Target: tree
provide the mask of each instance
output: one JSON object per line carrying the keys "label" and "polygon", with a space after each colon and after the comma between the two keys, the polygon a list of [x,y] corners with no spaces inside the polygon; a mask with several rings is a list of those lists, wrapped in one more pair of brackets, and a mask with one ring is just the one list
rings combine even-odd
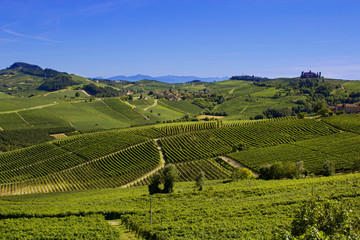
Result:
{"label": "tree", "polygon": [[178,179],[179,175],[178,171],[175,165],[173,164],[167,164],[163,170],[164,180],[164,186],[163,193],[169,193],[173,192],[173,188],[175,183]]}
{"label": "tree", "polygon": [[318,112],[320,109],[325,108],[326,108],[325,103],[324,101],[320,101],[316,103],[315,103],[313,107],[313,111],[316,112]]}
{"label": "tree", "polygon": [[151,182],[150,185],[148,185],[149,194],[152,195],[157,193],[161,193],[161,190],[159,186],[160,185],[162,180],[160,175],[161,174],[157,173],[151,178]]}
{"label": "tree", "polygon": [[327,161],[322,165],[323,169],[323,174],[326,176],[331,176],[335,174],[335,169],[336,171],[335,164],[333,161],[327,160],[329,161]]}
{"label": "tree", "polygon": [[304,112],[299,112],[301,113],[297,113],[299,114],[297,115],[299,119],[304,119],[306,115]]}
{"label": "tree", "polygon": [[76,92],[75,95],[76,98],[80,97],[80,93],[78,92]]}
{"label": "tree", "polygon": [[328,116],[332,113],[328,108],[324,107],[320,109],[317,111],[317,114],[321,115],[323,117]]}
{"label": "tree", "polygon": [[253,118],[256,120],[258,119],[262,119],[265,117],[261,114],[257,115]]}
{"label": "tree", "polygon": [[254,176],[251,170],[250,170],[246,168],[235,168],[232,173],[231,177],[233,181],[235,181],[239,179],[243,180],[253,178]]}
{"label": "tree", "polygon": [[197,176],[195,180],[197,181],[195,183],[196,187],[199,187],[199,191],[202,191],[204,182],[206,180],[205,173],[202,171],[200,171]]}
{"label": "tree", "polygon": [[[158,193],[170,193],[174,191],[173,189],[176,181],[178,180],[179,174],[177,169],[175,165],[173,164],[167,164],[163,170],[162,169],[161,173],[157,173],[152,177],[150,185],[148,186],[149,194],[152,195]],[[163,189],[159,188],[162,183],[164,185]]]}

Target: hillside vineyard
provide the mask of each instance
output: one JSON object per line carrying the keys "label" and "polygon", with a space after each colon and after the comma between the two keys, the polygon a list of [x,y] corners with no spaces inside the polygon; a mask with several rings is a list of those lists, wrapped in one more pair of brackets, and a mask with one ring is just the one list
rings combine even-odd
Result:
{"label": "hillside vineyard", "polygon": [[[341,130],[321,120],[288,118],[278,118],[269,120],[247,121],[216,121],[189,123],[166,124],[128,129],[105,131],[74,136],[6,153],[0,154],[0,192],[2,196],[34,193],[68,191],[148,184],[151,171],[163,167],[164,163],[175,163],[179,169],[181,181],[192,181],[200,170],[205,172],[208,179],[217,179],[228,178],[233,167],[213,157],[228,155],[241,164],[257,171],[261,165],[277,161],[293,161],[304,160],[307,168],[314,173],[321,171],[321,164],[329,158],[333,159],[340,169],[346,170],[351,162],[359,156],[358,134]],[[245,147],[246,151],[237,151],[240,147]]]}

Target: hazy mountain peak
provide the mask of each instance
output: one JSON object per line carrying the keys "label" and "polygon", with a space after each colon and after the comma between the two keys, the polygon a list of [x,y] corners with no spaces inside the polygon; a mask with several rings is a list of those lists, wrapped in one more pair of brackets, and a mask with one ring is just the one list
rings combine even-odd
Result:
{"label": "hazy mountain peak", "polygon": [[154,77],[148,75],[138,74],[137,75],[129,76],[121,75],[108,78],[106,79],[113,80],[120,80],[133,81],[137,81],[146,79],[151,80],[155,80],[168,83],[178,83],[187,82],[195,80],[201,80],[199,81],[209,82],[226,80],[229,78],[227,77],[206,77],[188,76],[184,76],[170,75]]}

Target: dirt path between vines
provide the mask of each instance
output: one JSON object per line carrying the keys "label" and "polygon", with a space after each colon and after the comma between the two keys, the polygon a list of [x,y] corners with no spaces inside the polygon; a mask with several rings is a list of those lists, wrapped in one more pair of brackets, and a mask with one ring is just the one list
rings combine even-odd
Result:
{"label": "dirt path between vines", "polygon": [[28,125],[30,125],[17,111],[16,113],[20,119],[21,119]]}
{"label": "dirt path between vines", "polygon": [[120,187],[123,188],[124,188],[132,186],[141,181],[151,176],[157,172],[165,166],[165,161],[163,156],[163,152],[160,145],[158,141],[158,139],[153,139],[155,142],[157,146],[160,156],[160,166],[157,167],[151,171],[147,173],[141,177],[137,179],[122,186]]}
{"label": "dirt path between vines", "polygon": [[158,100],[156,98],[154,103],[155,104],[153,104],[150,106],[144,109],[144,111],[146,111],[150,108],[154,107],[158,104]]}
{"label": "dirt path between vines", "polygon": [[81,92],[82,92],[87,96],[92,96],[85,91],[86,90],[81,90]]}
{"label": "dirt path between vines", "polygon": [[[238,162],[229,157],[224,156],[220,156],[218,157],[232,166],[236,168],[248,168]],[[260,175],[259,173],[252,170],[252,169],[248,169],[251,170],[254,175],[254,176],[258,177]]]}
{"label": "dirt path between vines", "polygon": [[140,112],[133,109],[137,108],[135,107],[137,106],[133,105],[126,101],[121,101],[124,103],[128,105],[136,112],[143,116],[145,120],[151,120],[149,118]]}
{"label": "dirt path between vines", "polygon": [[35,109],[39,109],[47,107],[56,105],[58,103],[50,103],[52,104],[48,104],[36,106],[24,109],[13,110],[5,111],[0,112],[0,114],[16,113],[19,112],[31,110]]}
{"label": "dirt path between vines", "polygon": [[106,222],[115,228],[118,229],[120,236],[119,240],[120,239],[125,240],[135,240],[140,238],[137,238],[135,232],[132,231],[125,227],[125,225],[121,223],[121,220],[111,220]]}

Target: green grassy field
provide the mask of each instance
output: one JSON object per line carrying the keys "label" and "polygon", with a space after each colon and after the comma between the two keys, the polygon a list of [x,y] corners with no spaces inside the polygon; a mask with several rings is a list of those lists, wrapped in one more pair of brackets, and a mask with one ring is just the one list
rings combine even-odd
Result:
{"label": "green grassy field", "polygon": [[[181,118],[188,113],[195,115],[200,113],[201,109],[187,101],[176,102],[163,100],[159,101],[157,105],[145,111],[144,109],[154,104],[155,100],[151,98],[147,100],[136,100],[132,101],[128,104],[117,98],[98,99],[94,101],[84,101],[88,98],[84,93],[80,92],[80,98],[69,97],[75,94],[76,90],[69,90],[67,89],[47,94],[46,96],[37,96],[29,98],[8,97],[0,99],[0,126],[4,129],[17,129],[33,127],[39,127],[43,128],[47,127],[72,126],[78,130],[125,128],[134,125],[154,124],[158,121],[162,122]],[[65,94],[68,98],[63,98]]]}
{"label": "green grassy field", "polygon": [[85,98],[89,98],[87,95],[80,90],[64,89],[61,90],[48,93],[45,94],[45,97],[54,99],[55,100],[61,99],[62,101],[66,97],[67,99],[71,99],[71,98],[75,99],[75,94],[78,93],[80,94],[79,98],[81,99]]}
{"label": "green grassy field", "polygon": [[169,105],[162,103],[164,102],[159,101],[157,106],[151,108],[153,114],[157,115],[157,118],[162,119],[169,119],[171,120],[180,118],[184,116],[185,114],[182,110],[181,112],[178,110],[173,108],[168,106]]}
{"label": "green grassy field", "polygon": [[64,127],[68,127],[72,126],[69,123],[50,112],[45,109],[35,109],[33,110],[18,112],[18,115],[32,127],[39,128],[45,128]]}
{"label": "green grassy field", "polygon": [[[43,97],[45,96],[33,96],[35,97],[27,98],[16,97],[12,98],[4,98],[0,99],[1,104],[0,108],[0,112],[12,110],[18,110],[27,109],[33,107],[41,106],[45,105],[52,104],[54,103],[54,99]],[[11,106],[11,108],[7,109],[6,110],[6,106]]]}
{"label": "green grassy field", "polygon": [[8,94],[1,92],[0,93],[0,99],[5,98],[12,98],[12,96]]}
{"label": "green grassy field", "polygon": [[161,100],[160,102],[165,106],[170,109],[173,110],[180,112],[184,114],[199,115],[203,110],[197,106],[193,104],[189,101],[171,101]]}
{"label": "green grassy field", "polygon": [[[57,115],[70,122],[75,128],[80,130],[87,129],[95,129],[100,128],[105,129],[126,127],[131,125],[117,120],[93,107],[102,103],[100,102],[93,102],[89,103],[62,103],[46,108],[50,112],[52,112]],[[114,113],[110,110],[107,110],[112,114]],[[103,108],[106,109],[105,105]]]}
{"label": "green grassy field", "polygon": [[16,113],[11,113],[7,114],[0,114],[0,126],[2,129],[11,130],[28,128],[30,126]]}

